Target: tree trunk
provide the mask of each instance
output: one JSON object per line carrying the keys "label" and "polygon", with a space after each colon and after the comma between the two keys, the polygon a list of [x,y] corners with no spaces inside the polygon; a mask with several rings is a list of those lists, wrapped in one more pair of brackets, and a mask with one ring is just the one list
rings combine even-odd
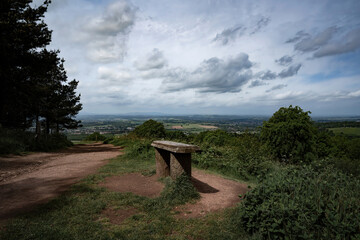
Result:
{"label": "tree trunk", "polygon": [[46,134],[49,135],[50,131],[50,123],[48,119],[46,119]]}
{"label": "tree trunk", "polygon": [[35,132],[37,137],[41,134],[41,128],[39,120],[39,116],[37,114],[36,119],[36,128]]}

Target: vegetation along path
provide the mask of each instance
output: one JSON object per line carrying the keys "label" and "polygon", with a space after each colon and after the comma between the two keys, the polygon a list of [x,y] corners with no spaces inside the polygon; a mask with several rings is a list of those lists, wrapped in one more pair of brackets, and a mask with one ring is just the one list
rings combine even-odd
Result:
{"label": "vegetation along path", "polygon": [[70,185],[75,183],[85,176],[95,172],[101,166],[107,163],[107,159],[113,158],[121,154],[120,148],[109,144],[88,144],[84,145],[77,145],[68,149],[54,153],[38,153],[22,156],[0,157],[0,225],[8,219],[15,216],[20,213],[28,211],[40,204],[48,201],[67,189]]}

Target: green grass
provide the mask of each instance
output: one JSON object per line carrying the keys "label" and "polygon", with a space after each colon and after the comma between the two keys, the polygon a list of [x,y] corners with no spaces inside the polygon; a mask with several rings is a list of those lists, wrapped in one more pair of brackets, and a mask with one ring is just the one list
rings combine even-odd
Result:
{"label": "green grass", "polygon": [[333,132],[335,133],[333,134],[339,135],[343,134],[349,136],[360,136],[360,128],[352,127],[345,127],[341,128],[332,128],[328,129]]}
{"label": "green grass", "polygon": [[[130,140],[127,144],[126,154],[113,159],[99,170],[97,174],[88,176],[79,183],[72,186],[70,190],[62,195],[32,212],[21,216],[8,223],[0,232],[0,239],[125,239],[238,239],[239,230],[236,236],[228,221],[232,209],[212,214],[199,219],[178,219],[173,209],[175,205],[185,203],[198,195],[183,178],[180,182],[164,179],[166,186],[161,196],[154,199],[135,195],[131,193],[123,193],[113,192],[99,186],[98,183],[102,182],[106,177],[133,172],[139,172],[145,175],[152,175],[155,171],[154,151],[146,150],[147,143]],[[108,208],[117,209],[135,208],[137,212],[126,220],[120,225],[114,225],[110,223],[109,219],[101,214],[103,210]],[[250,239],[246,234],[242,239]],[[186,188],[179,187],[185,184]]]}

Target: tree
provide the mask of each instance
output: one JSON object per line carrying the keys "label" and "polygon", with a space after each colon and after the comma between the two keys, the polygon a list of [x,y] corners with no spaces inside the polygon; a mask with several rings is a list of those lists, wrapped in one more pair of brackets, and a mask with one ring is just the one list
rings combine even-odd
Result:
{"label": "tree", "polygon": [[311,112],[305,112],[298,106],[293,107],[291,105],[287,108],[283,107],[273,114],[273,115],[268,121],[264,121],[261,131],[261,137],[268,147],[271,153],[278,159],[287,163],[292,163],[309,162],[315,157],[316,153],[315,145],[316,143],[316,129],[309,115]]}
{"label": "tree", "polygon": [[139,137],[150,138],[164,138],[166,135],[165,129],[163,124],[154,120],[150,119],[150,120],[145,121],[142,125],[138,126],[134,129],[133,134],[134,134]]}
{"label": "tree", "polygon": [[25,129],[32,125],[35,119],[37,134],[40,134],[40,119],[44,122],[46,135],[50,132],[50,129],[55,129],[57,133],[64,128],[75,128],[79,126],[80,121],[75,120],[74,118],[82,108],[80,101],[80,95],[77,95],[75,91],[79,82],[75,80],[68,82],[63,59],[59,58],[59,50],[54,50],[50,51],[44,48],[51,42],[51,32],[42,19],[51,1],[47,0],[39,7],[35,8],[30,6],[31,0],[4,0],[0,2],[0,25],[1,33],[0,38],[1,48],[0,57],[4,60],[0,67],[0,125],[9,128],[18,128]]}
{"label": "tree", "polygon": [[[50,51],[44,50],[42,53],[43,56],[42,61],[43,65],[47,67],[47,71],[44,71],[43,79],[40,78],[38,86],[42,92],[36,99],[37,103],[40,104],[40,115],[44,118],[45,124],[45,132],[48,134],[51,128],[56,130],[57,133],[64,128],[78,128],[80,121],[75,120],[74,118],[82,108],[82,104],[80,102],[80,95],[77,95],[75,91],[79,82],[75,80],[68,82],[66,72],[64,68],[64,60],[58,57],[58,51]],[[35,101],[33,105],[36,105]]]}
{"label": "tree", "polygon": [[46,25],[41,19],[46,11],[50,1],[45,1],[41,6],[34,8],[30,7],[31,0],[1,0],[0,5],[0,58],[2,62],[0,69],[0,124],[5,127],[25,128],[31,125],[33,115],[30,110],[28,100],[30,96],[29,89],[29,85],[31,81],[29,74],[37,63],[34,59],[34,55],[39,49],[44,47],[50,43],[51,39],[51,32]]}

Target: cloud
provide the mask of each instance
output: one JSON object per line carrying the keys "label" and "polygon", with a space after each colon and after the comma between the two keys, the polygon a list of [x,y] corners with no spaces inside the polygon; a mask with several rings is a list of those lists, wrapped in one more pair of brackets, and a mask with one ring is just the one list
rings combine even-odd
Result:
{"label": "cloud", "polygon": [[213,42],[217,42],[223,45],[226,45],[231,42],[236,40],[237,38],[242,36],[246,33],[250,35],[252,35],[260,31],[260,30],[268,25],[270,21],[270,18],[266,17],[260,16],[260,20],[258,17],[250,21],[254,21],[256,22],[248,25],[250,26],[246,27],[240,24],[238,24],[232,27],[224,29],[221,33],[216,34],[215,39],[214,37]]}
{"label": "cloud", "polygon": [[257,78],[263,80],[272,80],[276,78],[277,76],[278,75],[274,72],[269,71],[271,70],[265,70],[267,71],[262,71],[255,74],[254,77],[255,78]]}
{"label": "cloud", "polygon": [[127,71],[123,69],[119,68],[113,68],[101,66],[101,67],[98,68],[98,75],[100,79],[106,81],[107,83],[105,84],[109,84],[123,83],[128,81],[132,78],[131,74]]}
{"label": "cloud", "polygon": [[333,55],[341,54],[354,51],[360,48],[360,29],[354,29],[346,34],[341,40],[341,41],[333,43],[330,43],[326,45],[314,53],[314,57],[316,58]]}
{"label": "cloud", "polygon": [[350,97],[360,97],[360,90],[352,92],[351,92],[347,95]]}
{"label": "cloud", "polygon": [[[335,33],[342,32],[339,30],[346,31],[342,28],[340,28],[333,26],[326,29],[313,37],[309,34],[305,33],[302,31],[298,32],[295,37],[286,41],[286,43],[292,43],[297,42],[294,46],[295,50],[306,53],[307,52],[314,52],[313,57],[318,58],[326,56],[336,55],[355,51],[360,48],[360,28],[353,29],[342,36],[335,36]],[[275,62],[281,61],[280,59]]]}
{"label": "cloud", "polygon": [[285,78],[293,76],[297,74],[302,65],[303,64],[296,64],[291,66],[286,69],[285,69],[278,74],[279,77],[281,78]]}
{"label": "cloud", "polygon": [[252,88],[260,86],[267,85],[266,83],[260,80],[254,80],[254,82],[253,80],[249,86],[249,88]]}
{"label": "cloud", "polygon": [[227,45],[229,42],[230,41],[234,41],[235,39],[243,34],[246,28],[244,26],[240,25],[235,25],[234,27],[228,28],[224,30],[219,34],[217,34],[215,38],[212,40],[215,42],[219,42],[223,45]]}
{"label": "cloud", "polygon": [[280,85],[276,85],[271,88],[267,90],[266,91],[266,92],[270,92],[275,90],[279,90],[284,88],[288,86],[285,84],[278,84]]}
{"label": "cloud", "polygon": [[270,18],[266,17],[264,17],[262,16],[256,23],[254,28],[253,30],[250,34],[250,35],[254,34],[258,32],[263,28],[267,26],[270,22]]}
{"label": "cloud", "polygon": [[236,56],[225,60],[214,57],[203,61],[201,65],[192,72],[183,71],[179,72],[171,72],[164,82],[165,86],[165,91],[171,91],[169,92],[179,91],[187,89],[195,89],[200,92],[213,92],[217,93],[236,92],[241,91],[241,87],[244,85],[253,77],[251,69],[253,62],[249,61],[249,57],[246,53],[241,53]]}
{"label": "cloud", "polygon": [[102,15],[88,19],[84,27],[85,32],[88,34],[86,41],[88,42],[88,55],[91,60],[95,62],[110,62],[119,60],[122,61],[124,56],[126,53],[126,45],[128,36],[135,22],[136,8],[135,8],[125,1],[117,1],[109,5]]}
{"label": "cloud", "polygon": [[295,37],[289,39],[284,43],[293,43],[298,41],[304,38],[309,38],[310,36],[310,34],[306,33],[302,30],[303,31],[298,31],[295,36]]}
{"label": "cloud", "polygon": [[303,52],[307,52],[314,51],[327,44],[332,37],[333,37],[333,34],[337,32],[338,28],[334,26],[333,26],[326,29],[322,32],[318,34],[314,37],[309,37],[311,36],[302,39],[302,40],[295,44],[294,49]]}
{"label": "cloud", "polygon": [[156,48],[154,48],[151,53],[148,54],[143,60],[137,61],[134,64],[137,69],[141,71],[144,71],[154,69],[159,69],[163,68],[167,65],[167,61],[164,56],[163,53]]}
{"label": "cloud", "polygon": [[286,55],[284,56],[279,59],[275,60],[275,62],[282,66],[287,66],[291,64],[293,60],[294,59],[290,56]]}

